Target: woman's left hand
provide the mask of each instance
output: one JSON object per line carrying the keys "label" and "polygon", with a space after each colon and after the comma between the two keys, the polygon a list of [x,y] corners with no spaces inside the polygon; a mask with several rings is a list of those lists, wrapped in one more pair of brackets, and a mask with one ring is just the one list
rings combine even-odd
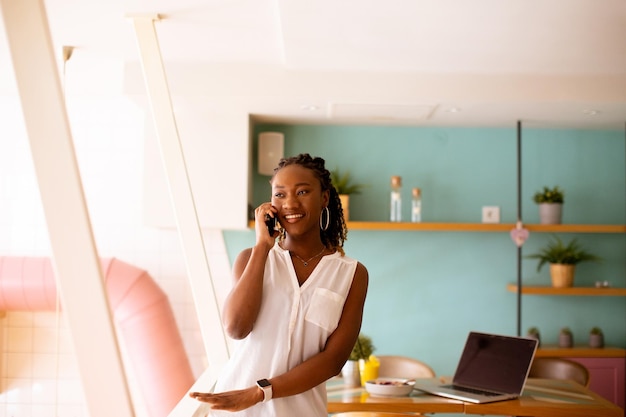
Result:
{"label": "woman's left hand", "polygon": [[246,409],[254,405],[263,400],[263,393],[256,387],[253,387],[241,390],[230,391],[219,393],[207,393],[191,392],[189,395],[199,401],[208,403],[212,409],[219,410],[224,410],[232,412]]}

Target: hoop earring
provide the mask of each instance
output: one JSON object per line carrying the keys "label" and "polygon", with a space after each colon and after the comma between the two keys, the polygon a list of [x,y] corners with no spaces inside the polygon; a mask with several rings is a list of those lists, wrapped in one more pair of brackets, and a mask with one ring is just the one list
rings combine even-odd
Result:
{"label": "hoop earring", "polygon": [[[328,229],[330,222],[330,211],[328,207],[324,207],[320,215],[320,227],[322,231],[326,231]],[[324,211],[326,214],[326,220],[324,224],[323,220],[324,215],[323,217]]]}

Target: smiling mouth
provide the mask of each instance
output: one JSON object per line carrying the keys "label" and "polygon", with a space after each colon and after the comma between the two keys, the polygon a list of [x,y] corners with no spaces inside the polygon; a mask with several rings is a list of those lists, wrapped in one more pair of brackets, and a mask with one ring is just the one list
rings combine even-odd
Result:
{"label": "smiling mouth", "polygon": [[286,215],[283,217],[287,220],[292,220],[299,219],[303,217],[305,217],[301,214],[288,214],[290,215]]}

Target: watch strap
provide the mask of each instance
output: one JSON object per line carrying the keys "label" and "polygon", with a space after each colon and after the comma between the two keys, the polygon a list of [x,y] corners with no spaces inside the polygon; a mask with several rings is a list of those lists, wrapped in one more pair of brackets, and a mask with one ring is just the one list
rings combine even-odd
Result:
{"label": "watch strap", "polygon": [[261,379],[256,382],[257,386],[263,391],[264,397],[263,402],[267,402],[272,399],[272,393],[273,395],[272,387],[271,383],[266,379]]}

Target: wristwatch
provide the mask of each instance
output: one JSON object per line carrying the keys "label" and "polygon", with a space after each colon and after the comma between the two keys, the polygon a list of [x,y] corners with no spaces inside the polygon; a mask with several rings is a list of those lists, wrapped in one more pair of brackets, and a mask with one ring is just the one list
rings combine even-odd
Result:
{"label": "wristwatch", "polygon": [[256,382],[257,386],[263,391],[264,397],[263,402],[267,402],[272,399],[272,386],[270,382],[266,379],[261,379]]}

